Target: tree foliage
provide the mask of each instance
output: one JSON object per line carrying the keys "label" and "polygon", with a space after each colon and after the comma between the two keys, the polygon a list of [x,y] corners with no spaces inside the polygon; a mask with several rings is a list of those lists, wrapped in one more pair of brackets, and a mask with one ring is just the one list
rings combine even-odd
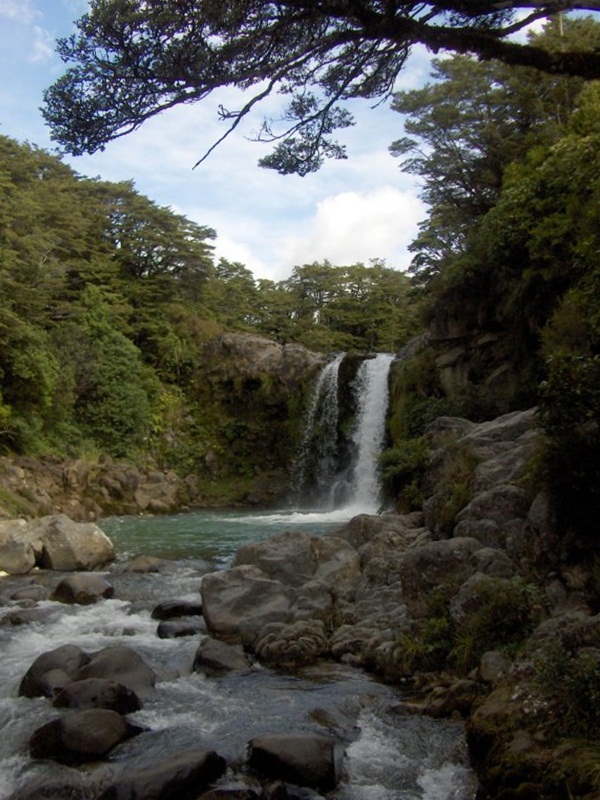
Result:
{"label": "tree foliage", "polygon": [[[215,413],[201,409],[193,392],[205,342],[226,329],[266,334],[284,342],[302,342],[312,349],[395,349],[407,338],[414,315],[408,277],[381,264],[335,267],[329,264],[298,266],[288,281],[257,280],[243,264],[213,259],[213,231],[161,207],[137,192],[131,182],[111,183],[83,178],[47,152],[0,136],[0,449],[26,453],[103,451],[128,457],[151,447],[169,418],[197,442],[179,442],[180,452],[198,452],[200,432],[219,425]],[[163,458],[169,458],[169,449],[162,441],[157,447]]]}
{"label": "tree foliage", "polygon": [[151,117],[173,106],[202,101],[224,86],[247,90],[238,109],[219,108],[219,116],[230,124],[220,140],[226,137],[252,109],[277,90],[290,100],[281,120],[264,122],[258,138],[275,144],[275,150],[260,163],[280,172],[306,174],[319,168],[325,157],[346,158],[345,149],[331,136],[354,121],[343,102],[353,97],[379,102],[388,99],[414,45],[423,44],[432,52],[450,51],[513,65],[526,65],[550,74],[571,74],[587,79],[600,77],[600,54],[585,47],[545,49],[533,43],[519,43],[509,38],[533,22],[568,10],[600,10],[600,3],[556,0],[545,2],[482,2],[478,0],[446,0],[430,3],[389,0],[346,0],[331,2],[240,0],[222,4],[211,0],[91,0],[90,11],[77,22],[78,34],[59,42],[59,53],[70,68],[46,93],[44,114],[57,140],[74,154],[96,151],[113,139],[134,130]]}

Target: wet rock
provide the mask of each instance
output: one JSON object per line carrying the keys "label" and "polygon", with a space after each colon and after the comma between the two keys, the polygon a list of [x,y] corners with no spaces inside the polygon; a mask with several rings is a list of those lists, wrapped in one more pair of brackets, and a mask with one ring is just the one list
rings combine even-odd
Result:
{"label": "wet rock", "polygon": [[300,786],[306,786],[328,792],[336,787],[340,775],[343,750],[341,745],[334,737],[310,734],[289,734],[261,736],[250,741],[248,763],[251,770],[257,774],[266,778],[285,781]]}
{"label": "wet rock", "polygon": [[196,652],[193,664],[193,671],[202,672],[210,676],[216,676],[234,670],[248,669],[250,663],[241,646],[227,644],[207,636],[201,643]]}
{"label": "wet rock", "polygon": [[251,645],[264,625],[271,622],[283,622],[287,620],[295,594],[292,589],[275,580],[271,580],[263,571],[252,565],[242,565],[229,570],[205,575],[202,581],[201,592],[204,615],[209,632],[216,637],[232,643],[246,643]]}
{"label": "wet rock", "polygon": [[481,658],[478,673],[481,680],[494,686],[498,684],[502,678],[506,676],[511,666],[511,659],[505,654],[499,651],[486,651]]}
{"label": "wet rock", "polygon": [[101,678],[90,678],[72,682],[66,687],[56,692],[53,702],[54,707],[75,709],[102,708],[112,710],[122,714],[133,713],[142,707],[139,699],[133,690],[115,681]]}
{"label": "wet rock", "polygon": [[114,587],[105,579],[98,575],[82,575],[78,574],[69,576],[61,580],[51,595],[50,599],[67,604],[89,605],[114,596]]}
{"label": "wet rock", "polygon": [[89,570],[97,569],[114,560],[115,552],[112,543],[100,528],[93,523],[79,523],[73,521],[63,514],[46,516],[32,521],[27,525],[26,532],[27,537],[33,537],[41,540],[43,548],[41,560],[41,566],[48,569],[64,571]]}
{"label": "wet rock", "polygon": [[9,538],[5,541],[0,541],[0,570],[9,574],[25,574],[31,571],[35,565],[36,561],[36,556],[33,548],[30,543]]}
{"label": "wet rock", "polygon": [[261,631],[254,647],[256,654],[260,661],[270,666],[288,669],[295,669],[315,663],[320,657],[328,653],[329,645],[328,636],[323,623],[319,620],[306,620],[290,624],[274,623],[265,626]]}
{"label": "wet rock", "polygon": [[403,555],[399,569],[404,599],[411,613],[416,617],[421,617],[427,614],[427,594],[433,590],[446,588],[450,590],[464,583],[474,572],[472,557],[475,552],[481,549],[481,542],[472,538],[454,538],[449,540],[433,541],[410,549]]}
{"label": "wet rock", "polygon": [[145,555],[141,555],[124,565],[122,571],[127,572],[144,574],[151,573],[159,573],[164,563],[164,560],[153,556]]}
{"label": "wet rock", "polygon": [[30,740],[30,751],[33,758],[48,758],[67,764],[96,760],[104,756],[118,744],[141,732],[140,728],[131,724],[121,715],[111,710],[103,709],[90,709],[71,713],[51,721],[35,731]]}
{"label": "wet rock", "polygon": [[11,600],[19,601],[26,600],[37,601],[46,599],[49,594],[48,588],[38,584],[32,584],[14,592],[10,596]]}
{"label": "wet rock", "polygon": [[345,598],[353,596],[360,574],[360,561],[356,550],[345,540],[333,536],[325,537],[314,536],[300,531],[293,531],[275,535],[263,541],[250,543],[238,549],[233,566],[252,565],[259,568],[266,576],[287,586],[300,587],[311,580],[318,580],[330,586],[337,596]]}
{"label": "wet rock", "polygon": [[19,609],[8,612],[0,617],[0,625],[5,626],[18,626],[35,623],[45,622],[51,612],[47,609],[29,608],[27,609]]}
{"label": "wet rock", "polygon": [[161,620],[165,620],[187,616],[201,616],[203,612],[201,603],[196,601],[182,600],[169,600],[161,603],[154,608],[151,615],[153,619]]}
{"label": "wet rock", "polygon": [[162,621],[157,628],[157,636],[162,639],[169,639],[192,636],[206,633],[206,626],[203,620],[175,620]]}
{"label": "wet rock", "polygon": [[11,794],[8,800],[90,800],[90,795],[89,788],[79,776],[74,775],[59,781],[48,781],[43,779],[39,781],[20,788],[15,793]]}
{"label": "wet rock", "polygon": [[77,673],[89,660],[89,656],[76,645],[65,645],[41,655],[35,660],[23,678],[19,688],[19,695],[31,698],[41,696],[51,697],[55,691],[71,683]]}
{"label": "wet rock", "polygon": [[99,796],[97,800],[161,800],[175,799],[180,800],[194,800],[215,781],[225,773],[226,761],[215,752],[196,748],[166,758],[159,763],[145,759],[140,759],[126,764],[117,778]]}
{"label": "wet rock", "polygon": [[87,662],[75,673],[74,679],[81,680],[92,678],[102,678],[115,681],[122,684],[143,698],[151,694],[156,680],[155,674],[136,651],[126,646],[118,645],[119,646],[108,647],[89,657]]}

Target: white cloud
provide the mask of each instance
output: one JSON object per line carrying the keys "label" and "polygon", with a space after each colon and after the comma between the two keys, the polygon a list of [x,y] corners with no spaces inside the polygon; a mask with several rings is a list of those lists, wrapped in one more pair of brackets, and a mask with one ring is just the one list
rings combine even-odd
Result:
{"label": "white cloud", "polygon": [[25,23],[30,23],[36,15],[31,0],[0,0],[0,17]]}
{"label": "white cloud", "polygon": [[36,25],[33,30],[33,51],[31,57],[33,63],[52,60],[55,56],[55,38],[50,32],[43,28]]}
{"label": "white cloud", "polygon": [[318,204],[316,213],[307,232],[303,235],[294,234],[284,241],[281,258],[291,266],[317,260],[328,260],[338,265],[366,262],[372,258],[383,258],[392,267],[407,268],[410,260],[406,248],[416,234],[418,221],[424,216],[424,207],[413,192],[398,190],[391,186],[382,186],[368,192],[347,191],[326,198]]}

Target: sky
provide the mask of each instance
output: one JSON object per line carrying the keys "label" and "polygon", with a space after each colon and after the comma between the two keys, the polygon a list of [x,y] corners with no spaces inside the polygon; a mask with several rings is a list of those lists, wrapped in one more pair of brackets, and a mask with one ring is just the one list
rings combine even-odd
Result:
{"label": "sky", "polygon": [[[385,105],[372,109],[368,101],[355,101],[351,107],[358,124],[340,133],[339,140],[347,145],[348,160],[328,161],[319,172],[305,177],[279,175],[256,164],[269,147],[248,139],[260,126],[263,115],[277,116],[279,99],[269,99],[269,105],[220,145],[200,167],[192,167],[224,130],[217,118],[218,103],[235,108],[237,96],[227,92],[198,104],[169,110],[145,123],[139,130],[109,144],[104,152],[76,158],[65,154],[64,159],[78,174],[110,181],[133,180],[137,190],[161,206],[166,206],[199,224],[216,229],[215,255],[245,264],[257,278],[284,280],[296,266],[326,259],[335,265],[368,264],[370,259],[383,259],[388,267],[407,269],[411,257],[407,250],[425,213],[416,178],[401,172],[399,162],[388,153],[390,143],[403,135],[402,117]],[[75,31],[73,22],[87,10],[87,0],[0,0],[0,134],[53,151],[55,147],[40,111],[44,90],[61,75],[65,67],[55,52],[55,39]],[[416,50],[399,78],[398,90],[419,87],[428,79],[429,63],[425,51]]]}

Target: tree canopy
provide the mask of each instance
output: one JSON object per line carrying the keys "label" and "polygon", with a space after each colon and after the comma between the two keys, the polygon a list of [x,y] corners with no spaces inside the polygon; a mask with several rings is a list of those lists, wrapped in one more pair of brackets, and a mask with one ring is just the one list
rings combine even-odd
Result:
{"label": "tree canopy", "polygon": [[[101,149],[111,140],[135,130],[145,121],[170,107],[202,101],[221,88],[234,87],[247,91],[239,109],[218,108],[219,116],[229,124],[220,141],[236,129],[241,120],[274,91],[288,97],[288,104],[281,121],[265,120],[257,139],[274,143],[274,151],[260,160],[261,165],[285,173],[307,174],[319,168],[325,157],[346,158],[345,148],[332,137],[333,132],[354,123],[343,101],[356,97],[381,102],[389,98],[414,45],[423,44],[432,52],[447,51],[534,68],[550,74],[567,74],[587,79],[600,78],[600,53],[592,48],[543,47],[510,38],[534,22],[565,11],[600,11],[600,1],[577,2],[573,0],[525,1],[444,0],[440,2],[402,2],[398,0],[290,0],[237,0],[227,3],[204,0],[91,0],[90,11],[77,22],[78,33],[59,41],[58,50],[69,69],[46,93],[44,114],[56,140],[74,155]],[[203,160],[219,142],[214,143],[199,161]]]}

